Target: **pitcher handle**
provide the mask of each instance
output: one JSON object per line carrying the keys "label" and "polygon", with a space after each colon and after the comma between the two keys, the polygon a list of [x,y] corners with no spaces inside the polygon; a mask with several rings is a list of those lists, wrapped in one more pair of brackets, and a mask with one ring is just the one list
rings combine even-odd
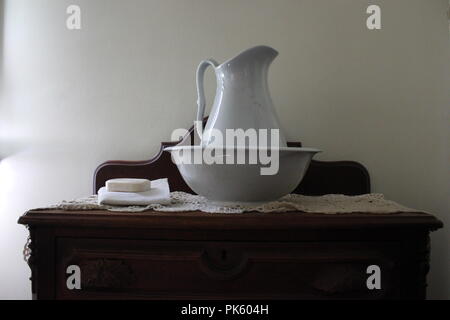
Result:
{"label": "pitcher handle", "polygon": [[215,69],[218,65],[218,64],[215,60],[211,59],[206,59],[208,60],[203,60],[199,65],[198,67],[196,76],[197,80],[197,92],[198,96],[197,105],[198,103],[197,121],[203,122],[204,115],[205,111],[205,106],[204,83],[204,76],[206,69],[210,66],[211,66]]}

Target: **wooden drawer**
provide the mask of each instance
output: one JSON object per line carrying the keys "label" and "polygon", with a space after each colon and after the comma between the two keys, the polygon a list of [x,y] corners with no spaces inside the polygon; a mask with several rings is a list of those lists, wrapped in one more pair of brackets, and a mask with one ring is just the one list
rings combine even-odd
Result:
{"label": "wooden drawer", "polygon": [[[310,298],[314,299],[327,298],[364,298],[371,299],[395,297],[396,293],[398,270],[396,259],[399,247],[396,243],[314,242],[295,243],[289,242],[224,242],[93,239],[58,238],[56,252],[56,298],[73,299],[108,298],[159,298],[163,299],[180,298]],[[369,276],[366,272],[367,266],[376,264],[382,269],[381,290],[369,290],[366,285],[366,281]],[[78,265],[81,270],[81,290],[69,290],[66,286],[66,268],[70,265]]]}

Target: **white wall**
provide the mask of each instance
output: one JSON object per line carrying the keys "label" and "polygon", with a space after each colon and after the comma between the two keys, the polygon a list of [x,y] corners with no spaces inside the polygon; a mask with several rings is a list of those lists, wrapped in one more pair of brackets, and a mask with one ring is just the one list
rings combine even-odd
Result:
{"label": "white wall", "polygon": [[[229,0],[147,0],[4,0],[4,29],[0,90],[0,153],[4,158],[0,165],[0,298],[29,298],[28,268],[21,258],[21,250],[28,232],[15,221],[27,209],[85,195],[91,192],[92,173],[98,164],[109,159],[142,159],[151,157],[159,147],[159,142],[168,139],[173,128],[190,126],[196,112],[194,74],[198,61],[211,56],[220,62],[253,45],[269,44],[281,53],[272,66],[270,77],[271,93],[289,140],[301,140],[307,145],[324,149],[319,159],[336,160],[350,159],[360,161],[368,167],[373,180],[373,190],[406,205],[430,211],[447,223],[447,228],[432,235],[432,265],[429,294],[433,298],[450,298],[450,256],[448,247],[450,218],[450,125],[450,51],[447,16],[448,0],[280,0]],[[82,7],[82,31],[69,31],[65,28],[66,6],[74,3]],[[379,4],[382,9],[382,31],[369,31],[365,26],[367,4]],[[210,100],[214,83],[209,73]]]}

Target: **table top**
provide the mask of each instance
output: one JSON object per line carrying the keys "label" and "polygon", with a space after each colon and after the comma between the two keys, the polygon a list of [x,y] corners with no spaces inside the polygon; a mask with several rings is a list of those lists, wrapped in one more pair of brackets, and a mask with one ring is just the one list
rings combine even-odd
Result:
{"label": "table top", "polygon": [[346,214],[316,214],[299,212],[277,213],[259,213],[223,214],[197,212],[164,212],[150,211],[133,213],[129,212],[115,212],[103,210],[69,211],[63,210],[30,210],[20,217],[18,223],[33,226],[54,226],[124,228],[179,229],[199,229],[218,230],[249,229],[262,230],[323,229],[331,228],[344,229],[370,229],[383,227],[398,228],[419,228],[431,230],[435,230],[443,227],[443,223],[433,215],[427,213],[413,212],[407,213],[385,214],[352,213]]}

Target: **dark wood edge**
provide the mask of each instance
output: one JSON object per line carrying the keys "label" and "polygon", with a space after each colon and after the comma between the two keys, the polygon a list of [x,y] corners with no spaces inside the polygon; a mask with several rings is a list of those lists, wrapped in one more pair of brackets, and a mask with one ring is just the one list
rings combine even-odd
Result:
{"label": "dark wood edge", "polygon": [[343,167],[350,167],[355,168],[355,167],[359,168],[362,173],[364,174],[367,184],[367,189],[371,190],[370,177],[369,172],[365,166],[358,162],[354,161],[345,160],[341,161],[326,161],[312,160],[317,166],[330,167],[334,167],[338,166]]}
{"label": "dark wood edge", "polygon": [[123,213],[103,211],[88,211],[70,212],[59,210],[48,210],[42,211],[30,210],[19,218],[18,224],[30,225],[94,227],[114,228],[120,225],[120,227],[162,229],[195,230],[202,229],[223,230],[240,230],[244,225],[246,229],[265,230],[297,230],[313,228],[319,230],[331,228],[350,230],[363,230],[383,227],[387,228],[426,229],[432,231],[442,228],[444,224],[432,214],[415,212],[407,213],[385,214],[351,213],[347,214],[316,214],[295,212],[287,213],[268,213],[224,214],[213,214],[201,212],[180,212],[176,213],[154,212],[132,213],[134,219],[130,219],[130,213]]}
{"label": "dark wood edge", "polygon": [[364,175],[365,181],[365,187],[368,192],[366,193],[371,193],[371,182],[370,175],[366,167],[360,163],[355,161],[346,160],[336,161],[326,161],[312,160],[311,162],[311,166],[328,168],[345,167],[358,168],[363,175]]}
{"label": "dark wood edge", "polygon": [[[366,167],[359,162],[346,160],[342,161],[327,161],[311,160],[311,166],[320,168],[321,167],[326,168],[347,167],[358,168],[365,179],[365,187],[369,194],[371,190],[371,184],[370,175]],[[302,142],[288,142],[288,147],[302,147]]]}

